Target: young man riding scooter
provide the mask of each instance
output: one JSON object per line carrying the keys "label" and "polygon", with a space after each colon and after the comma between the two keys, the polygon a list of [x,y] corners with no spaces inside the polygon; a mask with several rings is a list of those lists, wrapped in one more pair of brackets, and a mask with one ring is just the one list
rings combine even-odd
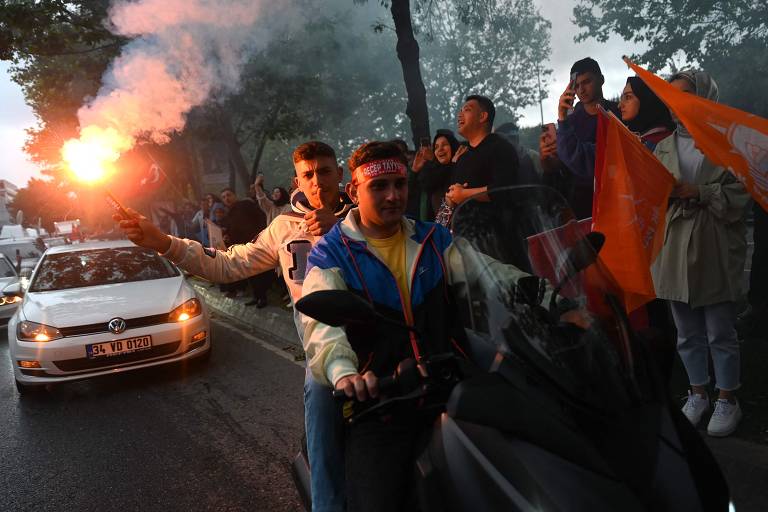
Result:
{"label": "young man riding scooter", "polygon": [[[405,328],[382,323],[375,326],[336,328],[306,317],[304,335],[309,366],[315,379],[345,393],[348,397],[363,401],[379,397],[378,378],[393,374],[399,362],[407,358],[421,359],[431,354],[451,352],[451,305],[444,270],[443,253],[452,241],[445,227],[431,223],[410,220],[404,216],[408,196],[406,159],[396,144],[371,141],[357,149],[349,159],[352,180],[346,191],[357,206],[318,243],[310,253],[303,294],[332,289],[350,290],[373,304],[379,313],[416,328],[422,335],[421,339]],[[378,417],[349,426],[345,434],[346,488],[349,512],[409,510],[415,507],[411,487],[413,462],[421,446],[421,439],[431,423],[431,418],[400,417],[395,414],[383,419]]]}
{"label": "young man riding scooter", "polygon": [[[195,241],[176,238],[163,233],[148,220],[131,211],[135,218],[128,220],[116,217],[128,238],[138,245],[156,250],[185,270],[217,283],[233,282],[280,267],[294,304],[300,297],[310,248],[353,206],[348,197],[338,190],[344,172],[338,165],[334,150],[324,142],[310,141],[298,146],[293,153],[295,173],[294,183],[297,189],[291,197],[292,212],[279,215],[250,243],[232,246],[227,252],[204,247]],[[312,490],[312,510],[316,512],[340,512],[344,510],[345,502],[341,429],[342,421],[336,413],[338,407],[324,386],[316,382],[308,372],[304,387],[305,421]],[[304,334],[295,315],[299,337]]]}

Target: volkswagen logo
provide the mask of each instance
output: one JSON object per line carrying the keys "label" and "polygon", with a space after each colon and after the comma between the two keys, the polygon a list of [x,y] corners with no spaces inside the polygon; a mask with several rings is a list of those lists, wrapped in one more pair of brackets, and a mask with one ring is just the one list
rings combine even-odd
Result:
{"label": "volkswagen logo", "polygon": [[109,331],[115,334],[119,334],[125,331],[127,326],[125,320],[121,318],[114,318],[109,321],[108,326]]}

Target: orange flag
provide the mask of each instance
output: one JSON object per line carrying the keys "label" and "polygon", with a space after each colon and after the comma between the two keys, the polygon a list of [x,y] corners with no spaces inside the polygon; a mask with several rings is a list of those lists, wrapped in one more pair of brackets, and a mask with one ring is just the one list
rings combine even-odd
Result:
{"label": "orange flag", "polygon": [[631,133],[613,114],[601,111],[598,118],[595,176],[595,198],[593,208],[593,230],[606,234],[606,241],[600,253],[600,258],[621,289],[621,299],[627,312],[631,312],[656,297],[650,270],[651,265],[662,247],[668,198],[675,183],[674,178],[646,147],[635,134]]}
{"label": "orange flag", "polygon": [[625,61],[648,86],[670,109],[689,131],[697,146],[709,160],[716,164],[729,169],[745,186],[751,195],[764,209],[768,210],[768,120],[679,90],[661,78],[633,63],[625,57]]}

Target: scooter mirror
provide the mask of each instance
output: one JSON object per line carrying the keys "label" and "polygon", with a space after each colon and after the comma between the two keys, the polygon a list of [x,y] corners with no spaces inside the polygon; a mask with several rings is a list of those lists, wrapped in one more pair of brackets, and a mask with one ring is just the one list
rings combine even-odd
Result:
{"label": "scooter mirror", "polygon": [[367,301],[351,292],[344,290],[320,290],[303,297],[296,302],[295,306],[298,311],[306,315],[330,326],[339,327],[351,324],[375,324],[377,317],[376,312]]}
{"label": "scooter mirror", "polygon": [[556,310],[557,298],[562,288],[577,274],[591,265],[597,260],[598,254],[605,242],[605,234],[596,231],[589,233],[570,248],[568,252],[568,256],[566,261],[568,266],[566,274],[556,287],[551,295],[549,306],[549,311],[554,317],[554,321],[557,321]]}
{"label": "scooter mirror", "polygon": [[571,267],[573,276],[591,265],[597,260],[597,256],[605,242],[605,235],[599,232],[590,232],[573,246],[569,252],[568,261]]}

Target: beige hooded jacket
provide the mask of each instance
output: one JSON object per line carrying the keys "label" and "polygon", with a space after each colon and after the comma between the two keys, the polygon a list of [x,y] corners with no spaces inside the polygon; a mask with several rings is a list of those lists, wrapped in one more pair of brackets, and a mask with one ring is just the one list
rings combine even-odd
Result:
{"label": "beige hooded jacket", "polygon": [[[742,283],[746,252],[746,229],[744,213],[750,197],[745,188],[732,173],[704,159],[694,183],[699,189],[699,199],[672,199],[667,213],[664,244],[651,269],[657,297],[687,303],[693,308],[736,300],[743,294]],[[678,181],[681,177],[677,139],[690,135],[678,121],[678,131],[657,144],[654,154]],[[717,101],[717,86],[707,73],[700,71],[684,71],[675,76],[685,78],[695,84],[697,95]]]}

